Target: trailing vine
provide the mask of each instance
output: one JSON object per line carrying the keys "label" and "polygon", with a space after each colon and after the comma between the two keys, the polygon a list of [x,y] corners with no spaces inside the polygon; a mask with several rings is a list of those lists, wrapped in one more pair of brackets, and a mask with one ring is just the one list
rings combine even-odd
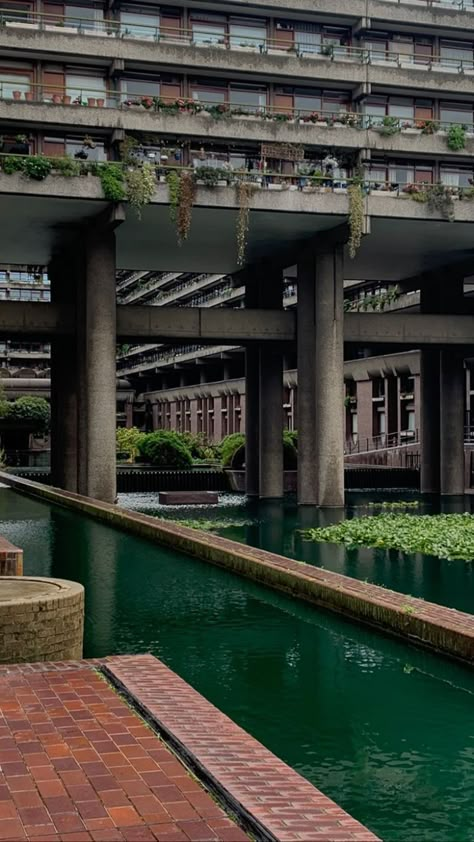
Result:
{"label": "trailing vine", "polygon": [[98,166],[96,173],[100,179],[104,197],[109,201],[115,201],[119,202],[125,200],[127,196],[124,181],[124,175],[122,165],[111,163]]}
{"label": "trailing vine", "polygon": [[150,163],[144,163],[141,167],[128,169],[125,176],[127,187],[127,194],[129,203],[135,210],[139,219],[141,220],[143,207],[151,202],[155,192],[156,186],[156,181],[154,169]]}
{"label": "trailing vine", "polygon": [[174,170],[167,172],[166,178],[169,194],[169,214],[171,223],[175,223],[177,219],[177,214],[179,202],[180,180],[178,173]]}
{"label": "trailing vine", "polygon": [[430,186],[427,192],[427,201],[428,207],[431,212],[439,211],[444,219],[450,222],[454,221],[455,215],[455,210],[452,192],[449,186],[440,184]]}
{"label": "trailing vine", "polygon": [[448,131],[447,136],[447,144],[448,148],[452,151],[460,151],[465,148],[465,141],[466,131],[463,125],[451,125]]}
{"label": "trailing vine", "polygon": [[349,254],[352,260],[354,258],[361,244],[364,222],[364,199],[361,180],[356,178],[348,187],[349,209],[349,222],[350,234],[348,243],[349,249]]}
{"label": "trailing vine", "polygon": [[179,202],[177,212],[177,230],[178,244],[180,245],[187,240],[192,220],[192,213],[196,189],[195,181],[191,172],[185,171],[181,176],[179,184]]}
{"label": "trailing vine", "polygon": [[250,199],[252,191],[252,187],[251,183],[243,181],[239,181],[236,186],[239,210],[238,211],[236,232],[237,240],[237,262],[239,266],[243,266],[245,262],[247,249],[247,241],[250,219]]}

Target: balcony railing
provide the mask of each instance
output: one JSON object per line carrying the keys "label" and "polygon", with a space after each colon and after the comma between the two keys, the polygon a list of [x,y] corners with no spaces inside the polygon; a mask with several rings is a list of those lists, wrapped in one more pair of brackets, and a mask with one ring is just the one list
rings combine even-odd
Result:
{"label": "balcony railing", "polygon": [[373,437],[360,437],[357,435],[345,441],[345,453],[349,455],[355,453],[365,453],[373,451],[389,449],[411,445],[415,444],[419,442],[419,432],[417,428],[416,430],[406,430],[383,434]]}
{"label": "balcony railing", "polygon": [[[410,55],[389,51],[374,50],[363,46],[353,46],[331,42],[316,44],[304,39],[304,33],[299,33],[295,42],[289,45],[267,36],[236,35],[231,32],[216,34],[206,31],[206,26],[197,24],[190,28],[133,23],[129,24],[116,19],[87,20],[69,15],[59,15],[28,10],[0,9],[0,28],[51,32],[82,37],[100,36],[118,39],[127,39],[179,46],[244,52],[282,57],[286,55],[312,61],[329,61],[362,64],[387,63],[429,70],[440,65],[455,72],[463,72],[469,68],[474,74],[474,61],[459,60],[435,56],[422,60]],[[421,6],[455,8],[473,11],[473,0],[457,0],[453,3],[441,0],[429,4],[429,0],[422,0]],[[387,0],[387,2],[408,2],[408,0]]]}

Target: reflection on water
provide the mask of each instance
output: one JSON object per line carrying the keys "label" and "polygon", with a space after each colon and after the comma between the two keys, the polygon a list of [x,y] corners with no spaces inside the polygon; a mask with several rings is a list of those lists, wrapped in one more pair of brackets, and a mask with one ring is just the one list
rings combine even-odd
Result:
{"label": "reflection on water", "polygon": [[[346,509],[318,509],[314,507],[297,507],[294,501],[246,502],[244,497],[236,495],[224,495],[219,506],[172,507],[159,505],[157,494],[140,494],[120,495],[120,504],[125,507],[162,517],[202,519],[209,520],[226,518],[244,521],[250,524],[218,530],[225,537],[352,577],[382,585],[387,588],[474,614],[474,563],[459,560],[451,561],[421,554],[405,554],[398,551],[366,548],[348,549],[341,545],[313,543],[303,540],[301,530],[317,526],[328,526],[343,519],[373,513],[368,503],[384,499],[382,493],[351,493]],[[421,498],[415,514],[471,512],[474,506],[474,499],[469,496],[457,498]],[[393,499],[417,499],[415,494],[398,494]]]}
{"label": "reflection on water", "polygon": [[[9,490],[0,490],[0,531],[25,549],[25,572],[80,580],[86,587],[86,656],[100,656],[113,653],[153,652],[225,712],[388,842],[472,842],[474,825],[474,673],[464,667],[390,639],[197,560],[180,555],[68,511],[24,498]],[[272,515],[261,533],[266,541],[291,542],[285,520],[271,506]]]}

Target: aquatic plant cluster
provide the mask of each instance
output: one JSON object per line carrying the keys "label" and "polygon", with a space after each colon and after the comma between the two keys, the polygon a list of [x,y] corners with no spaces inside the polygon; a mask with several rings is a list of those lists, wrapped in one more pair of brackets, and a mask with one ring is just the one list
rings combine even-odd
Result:
{"label": "aquatic plant cluster", "polygon": [[350,549],[362,546],[387,549],[393,549],[408,553],[418,552],[450,560],[474,561],[474,516],[466,514],[414,515],[406,513],[389,513],[350,519],[328,527],[303,530],[304,539],[311,541],[344,544]]}

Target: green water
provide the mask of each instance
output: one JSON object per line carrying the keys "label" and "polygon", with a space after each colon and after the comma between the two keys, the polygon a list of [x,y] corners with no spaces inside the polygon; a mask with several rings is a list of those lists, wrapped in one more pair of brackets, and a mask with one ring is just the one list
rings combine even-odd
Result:
{"label": "green water", "polygon": [[[349,550],[340,545],[320,544],[303,540],[299,530],[317,526],[326,526],[343,518],[372,514],[375,509],[366,507],[368,502],[384,498],[381,494],[373,493],[352,493],[345,511],[335,510],[322,511],[312,507],[298,508],[294,501],[246,503],[245,497],[236,495],[223,495],[220,506],[164,507],[159,505],[157,493],[120,495],[120,505],[139,511],[175,519],[203,519],[207,521],[227,521],[246,524],[217,530],[222,536],[349,576],[381,585],[387,588],[474,614],[474,562],[451,561],[421,554],[408,554],[380,549],[359,548]],[[438,512],[442,504],[443,512],[469,512],[474,505],[473,497],[447,499],[441,504],[439,499],[420,503],[419,508],[408,511],[417,514]],[[393,499],[403,500],[403,494],[398,493]],[[413,495],[405,495],[407,499],[418,499]]]}
{"label": "green water", "polygon": [[153,652],[224,711],[386,841],[472,842],[474,835],[474,673],[467,668],[390,639],[201,562],[174,553],[81,516],[0,489],[0,532],[25,549],[25,574],[57,576],[81,581],[86,587],[86,656],[100,656],[113,653]]}

